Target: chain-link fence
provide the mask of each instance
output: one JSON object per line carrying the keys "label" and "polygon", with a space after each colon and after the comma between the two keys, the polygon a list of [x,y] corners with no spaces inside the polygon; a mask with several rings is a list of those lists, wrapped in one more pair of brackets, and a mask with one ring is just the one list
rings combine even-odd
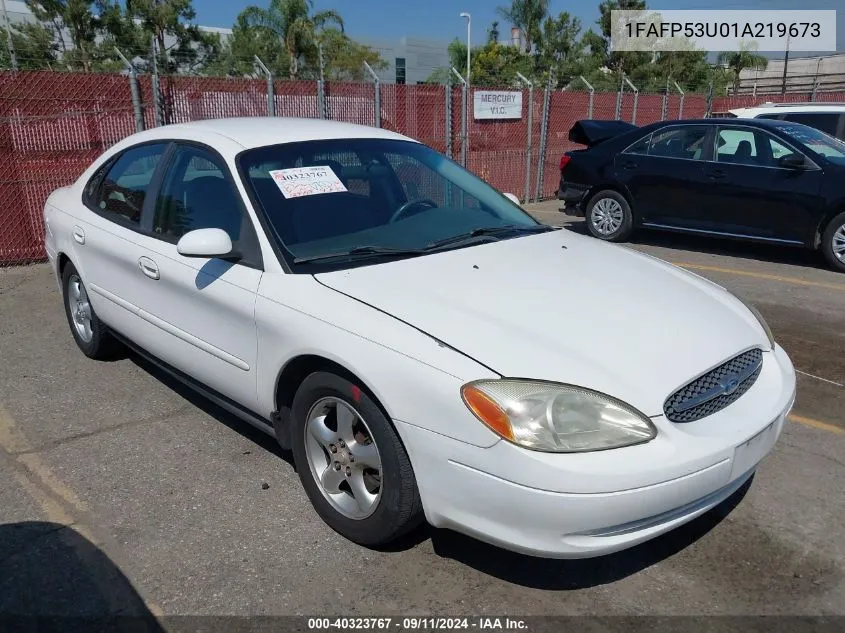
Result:
{"label": "chain-link fence", "polygon": [[[224,78],[147,74],[87,74],[37,71],[29,72],[0,72],[0,267],[38,261],[44,259],[42,210],[50,191],[73,182],[94,159],[110,146],[139,129],[205,119],[238,116],[274,116],[321,118],[381,127],[415,138],[462,163],[499,190],[513,193],[525,201],[554,197],[559,183],[559,161],[564,152],[577,147],[568,140],[568,131],[580,119],[621,119],[642,125],[666,119],[699,118],[758,103],[762,100],[751,95],[720,97],[681,93],[641,94],[630,88],[614,93],[577,90],[553,90],[537,85],[518,90],[509,87],[500,89],[521,93],[521,118],[486,120],[476,119],[473,112],[473,95],[480,87],[467,88],[457,81],[451,85],[408,85],[310,80],[276,81],[267,73],[263,78]],[[845,93],[820,93],[766,97],[773,101],[845,101]]]}

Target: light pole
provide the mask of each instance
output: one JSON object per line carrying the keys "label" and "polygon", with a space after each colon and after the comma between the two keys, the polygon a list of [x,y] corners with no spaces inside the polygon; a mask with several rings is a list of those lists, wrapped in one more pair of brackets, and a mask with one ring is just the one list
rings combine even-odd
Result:
{"label": "light pole", "polygon": [[471,64],[471,14],[467,12],[460,12],[459,17],[467,19],[467,53],[466,76],[466,80],[468,84],[470,82]]}

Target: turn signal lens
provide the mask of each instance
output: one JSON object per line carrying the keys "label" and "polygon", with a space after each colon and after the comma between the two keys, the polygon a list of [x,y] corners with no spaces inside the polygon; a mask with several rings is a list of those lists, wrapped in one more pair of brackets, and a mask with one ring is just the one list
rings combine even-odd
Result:
{"label": "turn signal lens", "polygon": [[565,154],[561,156],[560,163],[560,170],[563,171],[564,169],[570,161],[572,156]]}
{"label": "turn signal lens", "polygon": [[470,384],[464,386],[461,391],[465,403],[475,416],[497,434],[511,441],[515,440],[507,413],[487,395],[475,386]]}

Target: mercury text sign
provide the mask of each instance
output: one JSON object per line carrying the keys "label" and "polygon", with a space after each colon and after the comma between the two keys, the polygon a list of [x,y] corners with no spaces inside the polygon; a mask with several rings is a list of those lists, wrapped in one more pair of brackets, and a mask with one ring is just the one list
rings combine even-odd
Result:
{"label": "mercury text sign", "polygon": [[474,94],[474,119],[522,119],[522,91],[499,91],[477,90]]}

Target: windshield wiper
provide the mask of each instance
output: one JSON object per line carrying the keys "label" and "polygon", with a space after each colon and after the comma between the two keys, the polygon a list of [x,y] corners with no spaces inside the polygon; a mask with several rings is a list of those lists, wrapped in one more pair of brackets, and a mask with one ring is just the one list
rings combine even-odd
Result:
{"label": "windshield wiper", "polygon": [[478,237],[489,236],[499,239],[499,235],[511,233],[540,233],[555,230],[555,227],[544,225],[523,226],[513,225],[477,228],[471,231],[435,241],[430,243],[426,246],[426,250],[431,250],[472,240]]}
{"label": "windshield wiper", "polygon": [[426,251],[419,249],[399,249],[376,246],[361,246],[345,251],[325,253],[310,256],[298,257],[293,260],[294,264],[313,262],[335,259],[379,256],[409,256],[425,254]]}

